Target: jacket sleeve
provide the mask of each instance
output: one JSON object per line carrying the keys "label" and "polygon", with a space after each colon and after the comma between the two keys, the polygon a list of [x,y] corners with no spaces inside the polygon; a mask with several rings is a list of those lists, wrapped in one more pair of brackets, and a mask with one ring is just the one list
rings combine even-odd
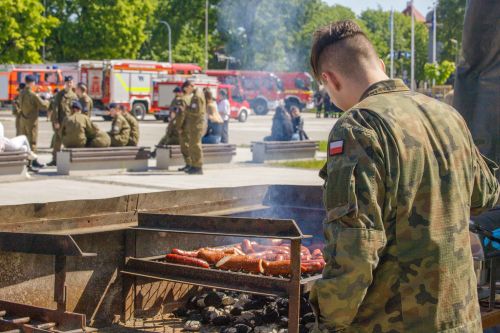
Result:
{"label": "jacket sleeve", "polygon": [[379,263],[379,255],[386,245],[386,237],[382,217],[382,210],[385,194],[385,169],[382,149],[373,130],[361,127],[352,126],[346,121],[341,120],[335,126],[329,138],[327,165],[321,170],[320,175],[325,180],[324,191],[324,203],[327,210],[327,217],[324,223],[325,244],[324,253],[326,264],[322,279],[316,282],[310,293],[310,300],[318,319],[318,329],[333,332],[341,331],[350,326],[373,280],[373,272]]}
{"label": "jacket sleeve", "polygon": [[498,181],[495,177],[495,173],[498,169],[498,167],[495,163],[484,156],[479,152],[478,148],[474,146],[473,158],[474,162],[474,181],[471,198],[471,215],[478,215],[484,211],[493,207],[498,202],[500,190]]}
{"label": "jacket sleeve", "polygon": [[123,118],[121,120],[121,130],[115,137],[117,140],[126,144],[129,141],[130,137],[130,130],[131,130],[130,126],[127,121]]}
{"label": "jacket sleeve", "polygon": [[45,100],[44,100],[39,96],[35,94],[35,98],[34,98],[36,106],[38,110],[47,110],[49,105],[49,101]]}
{"label": "jacket sleeve", "polygon": [[85,120],[86,123],[85,132],[87,139],[88,140],[94,139],[97,133],[97,128],[88,117]]}

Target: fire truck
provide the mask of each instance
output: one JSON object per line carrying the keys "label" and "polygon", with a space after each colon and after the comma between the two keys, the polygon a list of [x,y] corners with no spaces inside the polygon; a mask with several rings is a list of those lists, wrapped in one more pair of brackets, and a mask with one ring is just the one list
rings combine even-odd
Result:
{"label": "fire truck", "polygon": [[283,95],[285,106],[288,108],[295,105],[301,109],[311,109],[314,107],[312,86],[313,80],[310,74],[306,72],[277,72],[275,76],[279,77],[283,85]]}
{"label": "fire truck", "polygon": [[106,105],[112,102],[124,105],[129,108],[138,119],[142,120],[148,112],[152,112],[152,88],[153,80],[159,78],[169,75],[175,74],[180,75],[190,75],[201,72],[201,67],[194,64],[174,64],[152,61],[130,60],[108,60],[104,61],[79,61],[80,75],[80,80],[88,85],[88,95],[94,100],[95,109],[94,114],[103,117],[106,121],[111,119],[106,110]]}
{"label": "fire truck", "polygon": [[[249,104],[234,86],[226,84],[220,84],[216,78],[204,75],[196,75],[188,79],[190,79],[199,89],[209,88],[218,102],[220,99],[220,91],[225,90],[230,106],[230,118],[235,119],[241,122],[246,122],[251,110]],[[172,76],[168,78],[154,80],[153,87],[153,108],[155,111],[155,117],[164,121],[168,121],[169,111],[170,104],[174,97],[173,91],[175,87],[181,87],[186,78],[178,76]]]}
{"label": "fire truck", "polygon": [[244,98],[249,101],[251,108],[256,114],[261,115],[268,114],[269,110],[274,109],[282,103],[282,84],[280,79],[273,73],[261,71],[249,71],[227,70],[207,70],[206,75],[217,77],[220,83],[232,85],[237,89]]}
{"label": "fire truck", "polygon": [[11,65],[0,65],[0,101],[3,102],[10,103],[18,94],[17,87],[18,89],[19,84],[25,82],[25,77],[28,75],[34,75],[36,79],[36,92],[44,94],[45,98],[50,98],[56,88],[62,89],[64,85],[63,75],[60,69],[54,68],[46,68],[47,66],[36,68],[30,68],[25,66]]}

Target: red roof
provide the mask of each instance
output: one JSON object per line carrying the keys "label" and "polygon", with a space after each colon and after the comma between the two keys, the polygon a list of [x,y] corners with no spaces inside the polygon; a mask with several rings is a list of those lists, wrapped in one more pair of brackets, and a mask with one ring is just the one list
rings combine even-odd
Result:
{"label": "red roof", "polygon": [[[413,6],[413,11],[415,19],[418,22],[426,22],[424,15],[423,15],[417,10],[415,6]],[[405,15],[410,16],[411,14],[411,8],[412,10],[411,2],[407,2],[407,7],[401,12]]]}

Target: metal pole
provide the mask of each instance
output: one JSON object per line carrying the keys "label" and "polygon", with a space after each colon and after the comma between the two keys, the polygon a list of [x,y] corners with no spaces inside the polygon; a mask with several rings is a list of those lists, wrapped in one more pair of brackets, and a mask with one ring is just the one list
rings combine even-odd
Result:
{"label": "metal pole", "polygon": [[169,55],[169,63],[172,63],[172,56],[171,39],[171,29],[169,24],[168,23],[168,22],[161,20],[163,21],[159,21],[160,23],[165,24],[168,30],[168,37]]}
{"label": "metal pole", "polygon": [[[43,61],[45,64],[46,52],[45,44],[46,42],[46,38],[43,39],[42,56]],[[46,0],[43,1],[44,9],[44,18],[46,18]]]}
{"label": "metal pole", "polygon": [[393,79],[394,77],[394,10],[395,9],[391,8],[390,25],[390,78]]}
{"label": "metal pole", "polygon": [[414,75],[415,59],[415,32],[414,13],[413,0],[411,0],[410,4],[411,6],[411,79],[410,86],[412,91],[416,90],[415,89],[415,79]]}
{"label": "metal pole", "polygon": [[[436,19],[436,11],[437,3],[434,4],[433,15],[433,21],[432,25],[433,25],[432,49],[432,62],[435,66],[437,63],[437,61],[436,52],[437,54],[436,47],[437,44],[436,39],[437,24]],[[433,79],[432,82],[432,86],[435,86],[435,79]]]}
{"label": "metal pole", "polygon": [[206,0],[205,17],[205,69],[208,69],[208,16],[209,0]]}

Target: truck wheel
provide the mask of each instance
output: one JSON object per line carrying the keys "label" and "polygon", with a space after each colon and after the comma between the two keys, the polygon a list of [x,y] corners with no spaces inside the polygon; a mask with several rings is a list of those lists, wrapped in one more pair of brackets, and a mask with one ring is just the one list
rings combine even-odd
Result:
{"label": "truck wheel", "polygon": [[134,103],[132,109],[132,114],[139,120],[144,120],[145,116],[147,112],[147,108],[145,104],[141,102],[136,102],[138,103]]}
{"label": "truck wheel", "polygon": [[251,105],[252,105],[252,109],[254,110],[255,114],[260,115],[266,115],[269,111],[268,106],[266,101],[261,99],[256,99],[258,100],[253,101]]}
{"label": "truck wheel", "polygon": [[243,123],[247,121],[248,115],[248,114],[247,110],[243,109],[244,110],[241,110],[238,116],[238,121]]}
{"label": "truck wheel", "polygon": [[105,120],[103,121],[111,121],[113,118],[110,116],[103,116],[101,117]]}

